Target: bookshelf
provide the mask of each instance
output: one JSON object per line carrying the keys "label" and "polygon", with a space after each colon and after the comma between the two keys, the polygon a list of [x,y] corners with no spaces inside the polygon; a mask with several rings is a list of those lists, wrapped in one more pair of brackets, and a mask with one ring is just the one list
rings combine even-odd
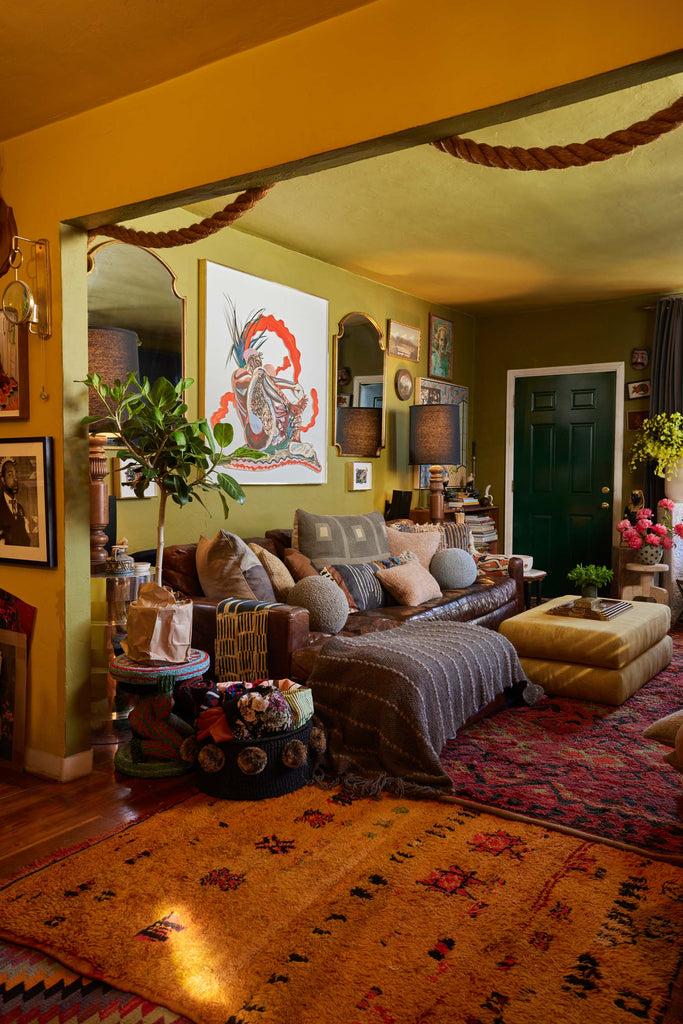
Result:
{"label": "bookshelf", "polygon": [[[464,505],[463,510],[466,516],[488,517],[492,520],[496,535],[496,540],[487,543],[487,551],[493,554],[497,554],[499,550],[499,540],[500,534],[499,523],[500,507],[495,505],[484,506],[477,504]],[[430,521],[429,509],[423,508],[415,508],[410,510],[409,516],[412,521],[423,524]],[[447,506],[444,507],[444,521],[454,521],[455,511]],[[475,544],[478,541],[475,536]]]}

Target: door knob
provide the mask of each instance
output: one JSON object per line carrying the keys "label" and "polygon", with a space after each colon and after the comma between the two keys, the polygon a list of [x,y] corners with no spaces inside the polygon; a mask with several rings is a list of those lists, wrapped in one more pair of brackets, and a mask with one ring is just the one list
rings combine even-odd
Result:
{"label": "door knob", "polygon": [[608,502],[602,502],[600,507],[603,509],[607,509],[610,507]]}
{"label": "door knob", "polygon": [[608,486],[604,486],[600,489],[603,494],[607,494],[610,492],[610,488]]}

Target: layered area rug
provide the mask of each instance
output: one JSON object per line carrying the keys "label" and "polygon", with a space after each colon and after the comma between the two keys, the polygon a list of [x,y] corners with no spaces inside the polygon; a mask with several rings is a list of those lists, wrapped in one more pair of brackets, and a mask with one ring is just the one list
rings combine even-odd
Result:
{"label": "layered area rug", "polygon": [[[603,1024],[624,1024],[635,1019],[668,1024],[680,1021],[679,978],[683,924],[683,868],[523,822],[503,821],[484,812],[436,801],[352,800],[340,793],[307,787],[266,803],[231,803],[199,795],[27,873],[0,888],[2,938],[42,949],[79,973],[149,1000],[139,1006],[139,1020],[173,1019],[172,1015],[151,1016],[150,1001],[202,1024],[420,1024],[439,1021],[472,1024],[599,1021]],[[90,1003],[86,1014],[22,1016],[5,999],[2,1021],[105,1020]],[[101,997],[111,1006],[116,996],[103,988]]]}
{"label": "layered area rug", "polygon": [[536,705],[506,709],[474,724],[446,744],[440,760],[454,783],[456,797],[476,806],[519,815],[526,819],[570,830],[683,863],[683,777],[661,758],[671,749],[642,735],[648,725],[683,707],[683,633],[673,631],[674,653],[672,663],[618,708],[569,698],[543,697]]}

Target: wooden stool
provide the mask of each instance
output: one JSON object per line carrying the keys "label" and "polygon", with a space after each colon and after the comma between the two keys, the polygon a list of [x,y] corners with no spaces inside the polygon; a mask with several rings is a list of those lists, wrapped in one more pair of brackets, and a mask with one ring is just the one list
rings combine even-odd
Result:
{"label": "wooden stool", "polygon": [[535,583],[536,589],[536,604],[541,605],[541,599],[542,581],[547,577],[547,572],[542,570],[532,568],[524,572],[523,578],[524,584],[524,589],[525,609],[531,608],[531,585]]}
{"label": "wooden stool", "polygon": [[639,574],[639,583],[623,587],[620,595],[621,599],[631,601],[635,600],[654,601],[665,605],[669,605],[669,595],[665,588],[651,585],[655,573],[665,573],[669,571],[668,565],[661,563],[652,565],[630,562],[625,565],[626,570]]}

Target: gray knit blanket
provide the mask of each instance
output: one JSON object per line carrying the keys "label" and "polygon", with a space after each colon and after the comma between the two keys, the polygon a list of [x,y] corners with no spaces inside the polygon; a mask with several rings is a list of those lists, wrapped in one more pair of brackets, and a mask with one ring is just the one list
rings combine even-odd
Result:
{"label": "gray knit blanket", "polygon": [[445,744],[472,715],[515,683],[528,683],[515,650],[507,638],[487,628],[455,622],[414,621],[393,629],[347,638],[333,638],[323,646],[307,683],[312,687],[315,709],[328,732],[328,758],[337,781],[342,780],[352,793],[366,794],[388,789],[398,793],[433,796],[452,795],[453,785],[438,757]]}

